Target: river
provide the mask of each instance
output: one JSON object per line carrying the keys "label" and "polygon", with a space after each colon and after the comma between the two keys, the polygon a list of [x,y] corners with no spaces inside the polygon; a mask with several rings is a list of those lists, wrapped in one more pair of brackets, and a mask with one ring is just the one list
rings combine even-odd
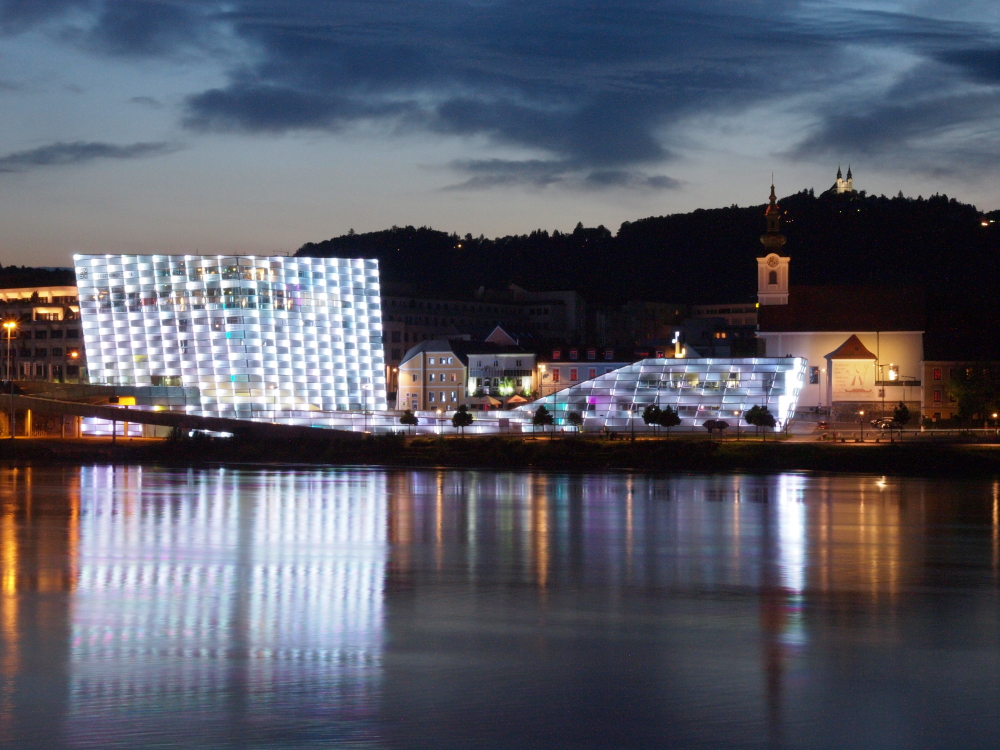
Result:
{"label": "river", "polygon": [[265,468],[173,469],[89,466],[0,468],[0,746],[7,748],[742,748],[994,748],[1000,735],[1000,486],[995,482],[791,474],[685,476],[367,469]]}

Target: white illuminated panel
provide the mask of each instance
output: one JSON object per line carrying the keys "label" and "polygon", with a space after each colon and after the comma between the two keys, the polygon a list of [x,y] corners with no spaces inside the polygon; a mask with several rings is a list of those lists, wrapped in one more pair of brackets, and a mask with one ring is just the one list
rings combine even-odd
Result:
{"label": "white illuminated panel", "polygon": [[83,330],[91,382],[111,385],[176,386],[200,390],[201,405],[196,414],[297,423],[324,423],[323,412],[386,408],[378,260],[360,259],[233,256],[76,255],[75,262]]}
{"label": "white illuminated panel", "polygon": [[568,412],[577,412],[583,416],[586,430],[602,426],[625,427],[631,417],[641,421],[641,413],[648,405],[669,406],[678,412],[683,426],[700,426],[708,419],[728,421],[734,427],[738,419],[745,426],[745,412],[755,405],[766,406],[781,428],[793,417],[806,370],[806,360],[801,358],[730,358],[726,359],[646,359],[539,399],[518,409],[532,412],[543,403],[560,424],[565,424]]}

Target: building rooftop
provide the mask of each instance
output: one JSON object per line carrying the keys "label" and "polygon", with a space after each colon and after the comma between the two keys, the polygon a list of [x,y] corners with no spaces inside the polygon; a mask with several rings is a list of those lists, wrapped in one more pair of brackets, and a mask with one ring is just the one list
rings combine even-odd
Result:
{"label": "building rooftop", "polygon": [[878,331],[925,331],[924,293],[919,289],[840,286],[794,286],[789,288],[788,305],[763,305],[758,309],[759,332]]}

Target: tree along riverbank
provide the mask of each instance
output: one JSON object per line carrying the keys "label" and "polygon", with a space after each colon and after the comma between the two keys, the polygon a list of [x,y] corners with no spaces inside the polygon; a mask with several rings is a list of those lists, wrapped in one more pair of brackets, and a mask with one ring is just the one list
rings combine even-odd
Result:
{"label": "tree along riverbank", "polygon": [[576,470],[580,471],[631,470],[651,472],[752,472],[769,473],[794,470],[916,475],[981,476],[1000,475],[1000,446],[949,444],[858,444],[696,440],[682,439],[619,441],[573,438],[551,440],[493,437],[434,439],[391,435],[352,440],[310,440],[256,442],[243,439],[119,440],[116,445],[101,439],[64,440],[38,439],[0,440],[0,462],[18,464],[32,463],[189,465],[210,463],[257,464],[381,465],[415,467],[443,466],[472,468]]}

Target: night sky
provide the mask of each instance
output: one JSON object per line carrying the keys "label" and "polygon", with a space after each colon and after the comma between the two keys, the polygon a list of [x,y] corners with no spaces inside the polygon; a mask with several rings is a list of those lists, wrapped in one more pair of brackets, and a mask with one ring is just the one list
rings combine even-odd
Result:
{"label": "night sky", "polygon": [[0,263],[68,265],[70,252],[280,253],[354,229],[359,232],[406,224],[493,235],[603,223],[614,231],[623,220],[708,207],[764,203],[773,170],[780,195],[832,184],[838,164],[853,167],[856,189],[914,196],[945,192],[987,210],[1000,207],[1000,4],[993,0],[807,3],[788,0],[626,0],[617,2],[392,0],[341,2],[334,0],[0,0]]}

